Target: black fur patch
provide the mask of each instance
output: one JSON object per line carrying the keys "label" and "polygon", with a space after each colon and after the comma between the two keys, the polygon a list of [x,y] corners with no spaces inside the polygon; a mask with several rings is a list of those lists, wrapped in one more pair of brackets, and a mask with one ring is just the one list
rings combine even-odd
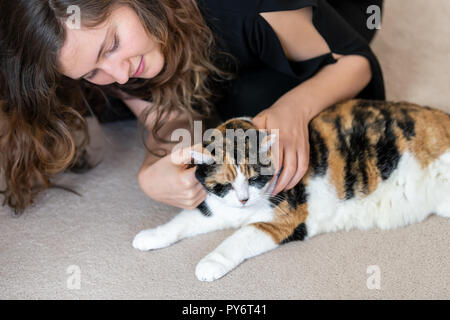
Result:
{"label": "black fur patch", "polygon": [[207,176],[209,176],[214,169],[215,168],[211,165],[201,164],[197,164],[195,175],[198,181],[205,187],[205,180]]}
{"label": "black fur patch", "polygon": [[268,175],[262,175],[260,174],[257,176],[249,178],[248,182],[250,186],[253,186],[259,189],[263,188],[271,179],[274,176]]}
{"label": "black fur patch", "polygon": [[227,184],[216,184],[210,191],[216,195],[223,198],[231,189],[231,187],[232,187],[230,183],[225,183]]}
{"label": "black fur patch", "polygon": [[307,235],[307,229],[305,223],[301,223],[295,228],[292,234],[283,240],[280,244],[284,244],[293,241],[303,241]]}
{"label": "black fur patch", "polygon": [[397,167],[400,159],[400,155],[398,150],[396,146],[396,137],[392,127],[393,121],[388,111],[382,109],[380,111],[384,117],[385,121],[385,128],[384,135],[381,136],[376,146],[377,156],[377,166],[381,174],[382,179],[385,180],[389,178],[392,173]]}
{"label": "black fur patch", "polygon": [[[350,199],[354,197],[357,192],[368,193],[368,189],[369,181],[367,164],[369,159],[375,157],[377,162],[377,167],[383,180],[387,179],[397,167],[400,157],[396,144],[397,138],[393,129],[394,122],[389,110],[383,103],[379,102],[373,103],[369,101],[362,101],[354,106],[352,110],[352,123],[350,128],[344,128],[340,117],[335,118],[335,127],[338,138],[338,149],[345,162],[344,182],[345,194],[345,199]],[[409,139],[415,135],[414,122],[405,110],[402,118],[399,124],[405,136]],[[380,133],[380,137],[376,143],[371,143],[368,136],[370,129]],[[373,122],[375,109],[382,116]]]}
{"label": "black fur patch", "polygon": [[286,199],[289,205],[292,209],[294,209],[298,206],[307,202],[307,194],[305,186],[302,182],[299,182],[298,184],[291,189],[285,191]]}
{"label": "black fur patch", "polygon": [[196,208],[200,210],[203,215],[208,217],[212,216],[211,210],[210,210],[208,206],[205,202],[204,200],[203,202]]}
{"label": "black fur patch", "polygon": [[207,191],[211,192],[220,197],[224,197],[231,189],[231,184],[217,184],[215,185],[211,188],[205,185],[205,178],[212,174],[215,169],[215,165],[198,164],[195,173],[195,175],[197,179],[203,186]]}
{"label": "black fur patch", "polygon": [[398,127],[402,130],[403,134],[407,140],[409,140],[416,135],[415,130],[415,123],[414,119],[410,116],[408,110],[403,108],[401,109],[402,115],[402,119],[397,121],[397,123]]}
{"label": "black fur patch", "polygon": [[346,141],[346,137],[343,131],[340,117],[337,117],[335,121],[335,128],[337,132],[338,136],[338,149],[340,152],[346,163],[345,168],[345,189],[346,195],[345,197],[347,200],[353,198],[355,193],[354,190],[354,185],[357,181],[357,177],[353,174],[352,170],[352,166],[354,161],[352,152],[351,148],[347,145]]}
{"label": "black fur patch", "polygon": [[271,203],[270,207],[273,208],[277,207],[282,201],[284,201],[285,196],[284,198],[285,191],[283,191],[278,194],[278,195],[270,197],[269,200],[270,204]]}
{"label": "black fur patch", "polygon": [[313,175],[317,175],[321,176],[325,175],[328,168],[328,158],[329,152],[324,140],[318,131],[314,128],[310,128],[309,136],[310,148],[310,164],[313,170]]}
{"label": "black fur patch", "polygon": [[353,128],[352,132],[350,136],[350,144],[349,148],[352,156],[352,160],[356,162],[354,168],[361,178],[362,184],[360,188],[364,193],[368,193],[368,186],[367,161],[370,156],[370,142],[367,136],[368,123],[367,125],[366,120],[374,117],[371,111],[367,109],[361,108],[353,108],[353,113],[354,119],[352,123]]}

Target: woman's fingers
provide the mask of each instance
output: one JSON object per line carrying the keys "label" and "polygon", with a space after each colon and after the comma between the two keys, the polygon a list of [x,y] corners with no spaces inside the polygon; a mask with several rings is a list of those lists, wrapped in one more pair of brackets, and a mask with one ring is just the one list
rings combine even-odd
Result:
{"label": "woman's fingers", "polygon": [[194,151],[201,152],[202,148],[201,142],[197,144],[186,147],[177,149],[172,151],[170,155],[170,158],[173,164],[182,166],[186,164],[190,164],[192,160],[191,151]]}
{"label": "woman's fingers", "polygon": [[180,181],[181,186],[185,189],[189,189],[192,188],[198,184],[199,184],[199,182],[195,176],[195,173],[196,167],[191,167],[193,168],[185,169],[183,168],[179,175]]}
{"label": "woman's fingers", "polygon": [[197,198],[194,199],[193,204],[194,208],[198,207],[203,201],[205,201],[207,194],[205,190],[203,188],[199,193],[197,197]]}
{"label": "woman's fingers", "polygon": [[309,155],[306,150],[302,150],[302,151],[297,152],[297,157],[298,161],[297,162],[297,168],[296,172],[289,183],[286,186],[286,190],[288,190],[292,188],[299,183],[302,178],[306,172],[308,167],[308,162]]}
{"label": "woman's fingers", "polygon": [[283,169],[278,179],[278,181],[272,194],[275,195],[282,191],[291,180],[294,175],[296,171],[297,165],[297,153],[291,149],[283,148],[283,150],[279,153],[283,152]]}
{"label": "woman's fingers", "polygon": [[196,185],[189,189],[185,190],[185,191],[182,196],[182,200],[187,201],[191,201],[196,198],[198,197],[202,190],[206,192],[204,189],[204,187],[199,183],[196,184]]}
{"label": "woman's fingers", "polygon": [[254,126],[258,129],[266,129],[267,127],[266,123],[267,119],[264,115],[264,111],[263,111],[259,113],[259,114],[252,118],[252,122]]}
{"label": "woman's fingers", "polygon": [[183,200],[183,208],[191,210],[194,209],[200,205],[205,199],[207,194],[205,189],[200,184],[201,188],[201,189],[197,191],[197,193],[193,196],[187,199]]}
{"label": "woman's fingers", "polygon": [[[274,165],[275,171],[274,175],[270,182],[271,185],[275,180],[279,172],[282,167],[283,159],[283,147],[280,141],[278,141],[278,145],[276,145],[274,149],[273,147],[271,152],[272,156],[272,161],[274,161]],[[273,191],[272,194],[273,196],[275,191],[276,186],[275,187]]]}
{"label": "woman's fingers", "polygon": [[193,209],[197,207],[206,197],[206,191],[201,183],[196,179],[195,174],[196,167],[186,169],[182,172],[180,177],[184,190],[180,196],[181,206],[185,209]]}

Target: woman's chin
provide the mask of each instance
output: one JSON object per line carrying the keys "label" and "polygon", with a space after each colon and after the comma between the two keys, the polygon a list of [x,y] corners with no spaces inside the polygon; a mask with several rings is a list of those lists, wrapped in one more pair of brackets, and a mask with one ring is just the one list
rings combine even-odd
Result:
{"label": "woman's chin", "polygon": [[149,59],[146,59],[146,68],[145,72],[141,75],[138,78],[151,79],[155,77],[160,74],[163,69],[165,61],[162,57],[158,57],[158,58],[152,60],[152,63],[148,63]]}

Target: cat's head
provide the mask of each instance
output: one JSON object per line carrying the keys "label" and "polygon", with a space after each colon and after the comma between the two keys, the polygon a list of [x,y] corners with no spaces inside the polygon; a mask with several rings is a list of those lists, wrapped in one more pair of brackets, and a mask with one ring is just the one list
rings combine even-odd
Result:
{"label": "cat's head", "polygon": [[[265,131],[257,130],[248,118],[236,118],[227,121],[215,129],[209,142],[204,142],[201,151],[191,151],[191,155],[197,165],[195,174],[197,178],[207,191],[215,196],[227,206],[244,208],[259,204],[264,199],[269,198],[271,190],[269,188],[270,182],[274,174],[274,167],[272,159],[273,152],[272,147],[275,143],[277,138],[276,134],[269,134]],[[215,141],[212,145],[210,141]]]}

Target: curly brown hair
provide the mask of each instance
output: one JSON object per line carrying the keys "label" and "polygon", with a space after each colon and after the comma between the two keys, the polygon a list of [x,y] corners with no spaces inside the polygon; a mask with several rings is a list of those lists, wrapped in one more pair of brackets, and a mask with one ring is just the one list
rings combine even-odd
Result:
{"label": "curly brown hair", "polygon": [[[151,102],[140,118],[141,136],[145,143],[142,124],[147,122],[149,114],[155,112],[157,116],[151,131],[157,141],[166,141],[157,134],[172,111],[177,110],[188,114],[192,127],[194,115],[208,116],[213,112],[212,99],[215,95],[211,85],[212,81],[220,81],[232,79],[234,74],[218,66],[219,56],[213,33],[205,21],[195,0],[18,0],[0,2],[0,173],[4,175],[5,190],[0,191],[4,196],[3,206],[7,204],[19,215],[32,203],[37,194],[51,186],[51,178],[58,173],[75,167],[82,160],[84,148],[90,143],[86,118],[92,101],[99,101],[94,109],[106,103],[97,97],[111,96],[122,97],[122,93]],[[74,5],[81,9],[83,26],[94,27],[104,23],[117,6],[126,5],[134,9],[146,30],[160,43],[166,62],[162,72],[153,79],[132,79],[125,85],[114,84],[101,87],[93,85],[84,80],[73,80],[59,73],[58,54],[66,39],[65,23],[69,17],[67,8]],[[74,134],[79,134],[82,139],[74,139]]]}

